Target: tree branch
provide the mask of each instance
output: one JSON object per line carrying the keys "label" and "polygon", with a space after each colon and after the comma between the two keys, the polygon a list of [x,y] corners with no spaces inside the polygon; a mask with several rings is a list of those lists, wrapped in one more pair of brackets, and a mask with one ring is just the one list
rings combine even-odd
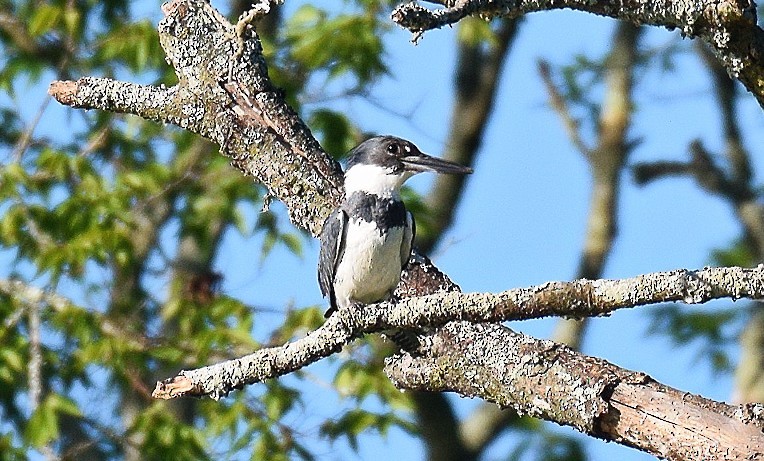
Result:
{"label": "tree branch", "polygon": [[580,124],[579,120],[573,117],[570,110],[568,102],[556,85],[552,77],[551,67],[548,61],[540,58],[537,62],[538,72],[546,89],[549,96],[549,103],[561,119],[566,132],[571,142],[578,151],[589,160],[593,149],[589,147],[583,139],[580,132]]}
{"label": "tree branch", "polygon": [[[473,166],[482,141],[484,131],[493,109],[502,68],[509,54],[522,21],[518,19],[505,19],[498,24],[489,43],[463,39],[459,40],[454,78],[454,100],[451,111],[448,133],[442,157],[463,165]],[[460,435],[459,426],[450,401],[445,395],[437,393],[412,393],[417,421],[422,430],[422,437],[426,446],[428,459],[442,461],[452,460],[465,461],[479,458],[479,447],[466,445]],[[452,223],[457,206],[467,181],[465,175],[437,175],[425,201],[428,212],[425,218],[425,226],[419,220],[415,245],[426,254],[430,254],[443,237],[445,231]],[[484,404],[495,409],[493,404]],[[467,25],[461,24],[460,29]]]}
{"label": "tree branch", "polygon": [[573,0],[457,0],[448,7],[432,10],[413,2],[401,5],[394,10],[392,17],[395,22],[419,36],[425,31],[453,24],[469,15],[478,15],[482,17],[518,17],[531,12],[569,8],[594,14],[628,21],[638,25],[662,26],[670,30],[680,29],[685,36],[699,38],[710,45],[730,75],[739,79],[764,108],[764,31],[757,26],[756,4],[749,0],[708,0],[697,2],[688,2],[681,0],[664,0],[656,2],[643,2],[636,0],[602,1]]}
{"label": "tree branch", "polygon": [[[626,22],[620,22],[615,29],[611,49],[604,61],[604,75],[605,91],[600,107],[597,128],[597,142],[595,147],[587,150],[583,145],[576,144],[576,128],[568,128],[572,141],[579,148],[589,164],[593,182],[585,238],[576,278],[596,279],[601,277],[608,257],[617,234],[621,173],[632,150],[628,139],[633,103],[632,96],[638,45],[643,29]],[[561,319],[557,324],[553,337],[575,349],[580,347],[588,321],[586,318],[578,320]],[[554,97],[554,86],[551,81],[547,83],[553,103],[560,96]],[[563,102],[558,109],[565,121],[565,106]]]}
{"label": "tree branch", "polygon": [[512,331],[502,325],[455,322],[446,326],[435,335],[431,352],[420,356],[397,355],[387,360],[385,371],[398,388],[434,391],[454,391],[464,396],[482,398],[525,414],[567,425],[592,436],[634,447],[660,457],[674,460],[701,459],[748,460],[764,455],[763,407],[759,405],[733,407],[676,390],[658,383],[647,375],[626,370],[604,361],[575,352],[563,345],[535,339]]}
{"label": "tree branch", "polygon": [[[386,303],[365,306],[362,310],[343,310],[332,316],[320,327],[306,336],[284,346],[262,349],[247,356],[195,370],[180,372],[178,376],[157,383],[153,396],[166,399],[191,395],[219,398],[244,385],[287,374],[340,350],[354,338],[364,334],[399,328],[416,328],[442,326],[455,319],[477,322],[495,322],[555,316],[585,317],[606,315],[617,309],[673,301],[694,304],[720,298],[764,299],[764,264],[754,269],[738,268],[707,268],[697,271],[680,270],[648,274],[623,280],[580,280],[572,282],[552,282],[529,288],[509,290],[498,294],[447,292],[405,299],[394,304]],[[420,350],[429,350],[432,345],[428,343]]]}
{"label": "tree branch", "polygon": [[246,174],[254,176],[269,188],[270,193],[287,205],[292,223],[317,235],[325,218],[342,195],[342,173],[338,164],[326,155],[307,127],[284,99],[280,91],[270,83],[258,35],[243,22],[241,27],[233,26],[209,4],[200,0],[168,2],[163,9],[166,15],[159,25],[160,42],[179,79],[178,84],[170,88],[139,85],[107,79],[85,77],[75,81],[58,81],[51,84],[49,92],[62,104],[80,108],[96,109],[133,114],[149,119],[174,124],[208,138],[220,145],[222,153],[232,159],[232,164]]}

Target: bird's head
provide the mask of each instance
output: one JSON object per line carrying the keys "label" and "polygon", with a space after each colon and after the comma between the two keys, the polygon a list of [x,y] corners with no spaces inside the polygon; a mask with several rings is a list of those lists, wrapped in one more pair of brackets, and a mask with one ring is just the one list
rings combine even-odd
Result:
{"label": "bird's head", "polygon": [[429,171],[440,173],[455,174],[467,174],[473,172],[471,168],[424,154],[412,142],[393,136],[378,136],[369,139],[360,144],[351,151],[345,175],[345,189],[348,194],[357,191],[362,191],[383,196],[397,196],[400,188],[406,180],[417,173]]}

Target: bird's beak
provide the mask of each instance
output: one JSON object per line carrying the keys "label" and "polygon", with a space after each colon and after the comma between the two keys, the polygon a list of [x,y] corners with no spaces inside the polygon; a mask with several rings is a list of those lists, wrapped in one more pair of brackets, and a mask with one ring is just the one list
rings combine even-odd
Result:
{"label": "bird's beak", "polygon": [[406,170],[416,172],[423,172],[430,171],[439,173],[454,174],[469,174],[473,172],[473,169],[456,163],[427,155],[422,153],[399,158],[404,165]]}

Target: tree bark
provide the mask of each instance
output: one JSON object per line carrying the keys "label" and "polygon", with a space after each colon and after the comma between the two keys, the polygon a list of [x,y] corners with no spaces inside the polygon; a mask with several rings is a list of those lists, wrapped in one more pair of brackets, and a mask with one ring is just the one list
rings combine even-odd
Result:
{"label": "tree bark", "polygon": [[458,0],[446,3],[450,6],[433,11],[413,2],[397,7],[391,18],[399,25],[412,31],[418,38],[424,31],[453,24],[470,14],[490,18],[499,16],[514,18],[532,12],[561,9],[571,9],[628,21],[638,25],[662,26],[670,30],[679,29],[684,36],[701,39],[711,47],[730,75],[738,79],[754,96],[762,107],[764,106],[764,30],[757,26],[756,4],[750,0],[706,0],[695,2],[688,2],[681,0],[668,0],[645,2],[635,0],[617,1],[557,0]]}
{"label": "tree bark", "polygon": [[661,385],[644,374],[621,369],[603,360],[585,356],[557,343],[533,339],[496,324],[477,324],[455,321],[439,331],[429,352],[420,356],[404,355],[391,358],[385,370],[398,388],[435,391],[454,391],[468,397],[479,397],[526,414],[571,426],[586,434],[637,448],[653,455],[673,460],[749,460],[764,456],[764,423],[761,406],[733,407]]}

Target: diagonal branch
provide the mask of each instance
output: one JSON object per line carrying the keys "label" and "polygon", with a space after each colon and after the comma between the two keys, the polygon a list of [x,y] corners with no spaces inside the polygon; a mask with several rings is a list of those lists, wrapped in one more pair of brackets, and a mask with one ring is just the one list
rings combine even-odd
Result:
{"label": "diagonal branch", "polygon": [[95,109],[134,114],[149,119],[173,124],[208,138],[221,146],[222,153],[232,159],[232,164],[246,174],[253,176],[268,187],[271,194],[285,203],[293,223],[317,235],[325,218],[342,195],[342,174],[339,165],[326,154],[297,114],[286,102],[281,92],[271,84],[257,34],[243,22],[240,28],[231,24],[208,3],[200,0],[177,0],[164,5],[165,16],[158,26],[161,44],[178,77],[178,84],[172,87],[139,85],[107,79],[86,77],[75,81],[52,82],[49,92],[62,104],[80,108]]}
{"label": "diagonal branch", "polygon": [[564,128],[571,142],[578,151],[587,159],[591,157],[593,149],[586,144],[581,135],[580,124],[579,120],[572,116],[568,102],[553,80],[550,63],[542,58],[537,61],[538,72],[544,84],[549,95],[549,103],[562,120]]}
{"label": "diagonal branch", "polygon": [[250,355],[211,366],[189,371],[183,371],[177,376],[158,383],[154,391],[154,397],[165,399],[191,395],[218,398],[241,386],[290,373],[338,351],[353,339],[364,334],[402,327],[417,328],[443,325],[455,319],[477,322],[492,322],[529,319],[550,316],[588,317],[608,314],[617,309],[674,301],[696,304],[719,298],[764,298],[764,265],[753,269],[739,268],[707,268],[696,271],[681,270],[655,273],[619,280],[580,280],[572,282],[555,282],[527,288],[509,290],[498,294],[449,292],[405,299],[395,304],[385,303],[366,306],[361,310],[345,310],[331,317],[319,328],[303,338],[279,347],[262,349]]}
{"label": "diagonal branch", "polygon": [[482,17],[518,17],[531,12],[561,9],[571,9],[628,21],[638,25],[662,26],[670,30],[679,29],[686,36],[699,38],[711,46],[729,74],[739,79],[764,108],[764,30],[757,26],[756,5],[752,0],[707,0],[692,2],[681,0],[666,0],[651,2],[632,0],[590,1],[586,0],[455,0],[448,7],[432,10],[413,2],[401,5],[394,10],[392,17],[395,22],[419,36],[425,31],[453,24],[470,15],[478,15]]}

